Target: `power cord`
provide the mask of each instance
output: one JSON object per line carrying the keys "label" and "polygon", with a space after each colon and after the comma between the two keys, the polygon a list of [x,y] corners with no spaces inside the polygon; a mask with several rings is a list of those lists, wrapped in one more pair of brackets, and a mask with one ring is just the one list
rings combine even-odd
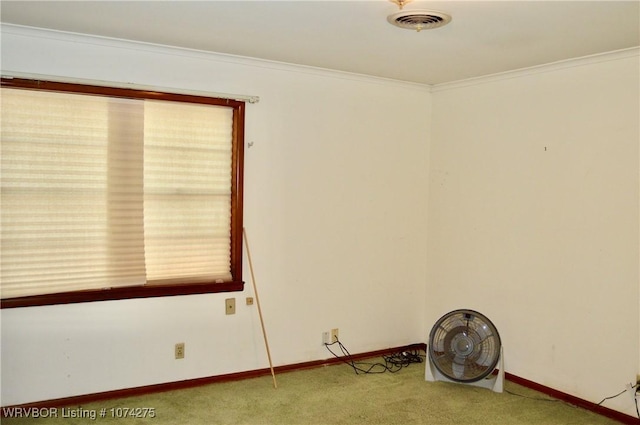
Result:
{"label": "power cord", "polygon": [[387,363],[401,368],[406,367],[413,363],[422,363],[424,355],[418,354],[417,350],[412,351],[403,351],[399,352],[389,355],[383,357]]}
{"label": "power cord", "polygon": [[636,412],[639,419],[640,419],[640,410],[638,406],[638,393],[640,390],[640,385],[636,383],[635,388],[634,399],[634,403],[636,408]]}
{"label": "power cord", "polygon": [[[327,343],[323,344],[332,355],[351,367],[356,374],[383,373],[388,372],[395,373],[413,363],[422,363],[426,356],[420,354],[416,349],[412,352],[408,351],[403,351],[388,355],[382,356],[386,363],[374,363],[358,362],[354,361],[352,356],[342,342],[337,339],[332,343]],[[531,397],[516,393],[505,389],[506,392],[512,395],[533,400],[549,402],[563,402],[562,400],[549,398]],[[625,393],[626,389],[615,395],[607,397],[596,404],[600,406],[606,401],[617,397]],[[342,353],[342,357],[335,353],[330,347],[337,344]],[[635,405],[638,418],[640,418],[640,409],[638,405],[638,401],[636,396],[635,401]],[[631,387],[636,393],[640,392],[640,384]]]}
{"label": "power cord", "polygon": [[[416,352],[404,351],[389,355],[383,356],[384,363],[379,362],[375,363],[359,362],[354,361],[353,357],[342,343],[337,338],[335,342],[323,344],[332,355],[351,367],[357,374],[383,373],[388,372],[395,373],[413,363],[423,363],[423,356]],[[342,356],[335,353],[330,347],[335,345],[339,346]]]}
{"label": "power cord", "polygon": [[[636,383],[636,385],[630,387],[634,392],[635,397],[634,398],[637,416],[640,420],[640,410],[638,404],[637,395],[640,390],[640,385]],[[596,404],[599,406],[603,404],[604,402],[608,400],[613,399],[623,394],[629,390],[627,389],[624,390],[612,396],[606,397]]]}

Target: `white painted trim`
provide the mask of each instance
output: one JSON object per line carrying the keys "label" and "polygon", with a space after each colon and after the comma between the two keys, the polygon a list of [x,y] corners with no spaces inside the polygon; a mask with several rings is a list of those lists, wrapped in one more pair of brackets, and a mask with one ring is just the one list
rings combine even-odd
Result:
{"label": "white painted trim", "polygon": [[[640,47],[635,47],[570,59],[519,69],[456,81],[430,85],[329,69],[254,58],[200,50],[106,37],[2,23],[0,27],[3,33],[27,37],[59,40],[68,42],[90,44],[130,50],[138,50],[167,55],[183,56],[198,59],[253,67],[257,67],[336,78],[381,84],[392,84],[427,92],[436,92],[520,77],[607,61],[623,59],[640,55]],[[210,93],[204,95],[214,95],[220,97],[253,99],[252,103],[258,100],[259,96],[235,95]],[[194,94],[170,88],[150,88],[159,90],[190,94]],[[149,88],[138,83],[131,82],[124,86],[134,88]],[[86,81],[86,83],[100,85],[100,81],[96,82]],[[10,71],[3,70],[2,75],[10,75]],[[65,77],[55,77],[57,81]],[[75,79],[71,82],[81,82]],[[102,81],[102,86],[108,83]]]}
{"label": "white painted trim", "polygon": [[603,62],[623,59],[640,56],[640,46],[624,49],[576,58],[525,68],[461,80],[433,85],[432,92],[448,90],[514,78],[522,77],[542,73]]}
{"label": "white painted trim", "polygon": [[0,28],[3,33],[26,37],[58,40],[75,43],[90,44],[121,49],[136,50],[167,55],[181,56],[198,59],[254,67],[259,67],[284,71],[308,74],[320,76],[380,84],[390,84],[403,86],[415,90],[430,92],[430,85],[367,75],[323,68],[261,59],[229,54],[214,52],[128,40],[85,34],[60,31],[19,25],[2,23]]}

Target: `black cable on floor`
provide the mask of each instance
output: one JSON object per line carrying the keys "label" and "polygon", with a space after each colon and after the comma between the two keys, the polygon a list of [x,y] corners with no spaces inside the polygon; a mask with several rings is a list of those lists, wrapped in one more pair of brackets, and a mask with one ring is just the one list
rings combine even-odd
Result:
{"label": "black cable on floor", "polygon": [[[637,394],[640,390],[640,385],[637,384],[631,387],[631,389],[634,390],[634,398],[637,416],[640,420],[640,410],[638,405]],[[617,397],[627,392],[627,389],[624,390],[612,396],[606,397],[598,403],[597,404],[598,406],[602,405],[605,401],[616,398]]]}
{"label": "black cable on floor", "polygon": [[[345,346],[338,340],[331,343],[325,343],[324,345],[330,353],[352,368],[356,374],[383,373],[387,372],[395,373],[413,363],[422,363],[426,356],[420,354],[416,349],[413,352],[405,351],[383,356],[385,363],[376,363],[356,362]],[[505,389],[506,392],[512,395],[537,401],[554,402],[563,402],[562,400],[549,398],[531,397],[509,391]],[[626,389],[617,394],[605,398],[596,405],[601,405],[606,401],[617,397],[625,393]],[[330,347],[337,344],[342,353],[342,357],[335,353]],[[637,398],[635,398],[635,405],[638,418],[640,418],[640,410],[638,404]],[[640,385],[637,384],[631,388],[635,389],[636,395],[640,390]]]}
{"label": "black cable on floor", "polygon": [[[404,351],[390,355],[382,356],[385,362],[370,363],[364,362],[356,362],[345,346],[338,339],[332,343],[325,343],[325,346],[332,355],[351,367],[357,374],[382,373],[389,372],[394,373],[413,363],[422,363],[423,359],[421,355],[416,352]],[[342,356],[335,353],[330,347],[335,345],[339,346]]]}

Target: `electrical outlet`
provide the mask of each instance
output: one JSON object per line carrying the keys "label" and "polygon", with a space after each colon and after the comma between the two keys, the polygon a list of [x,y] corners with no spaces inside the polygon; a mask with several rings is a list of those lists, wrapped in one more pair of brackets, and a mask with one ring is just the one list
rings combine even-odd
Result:
{"label": "electrical outlet", "polygon": [[176,343],[175,346],[175,359],[184,359],[185,355],[185,343]]}
{"label": "electrical outlet", "polygon": [[253,305],[254,303],[254,298],[252,297],[246,297],[246,305],[249,306]]}
{"label": "electrical outlet", "polygon": [[326,331],[322,333],[322,338],[323,344],[330,344],[331,342],[331,335],[330,331]]}
{"label": "electrical outlet", "polygon": [[235,314],[236,310],[236,307],[235,298],[230,298],[225,300],[225,312],[228,316],[229,315]]}
{"label": "electrical outlet", "polygon": [[337,342],[339,339],[339,329],[337,328],[335,328],[331,330],[331,338],[330,336],[331,343]]}

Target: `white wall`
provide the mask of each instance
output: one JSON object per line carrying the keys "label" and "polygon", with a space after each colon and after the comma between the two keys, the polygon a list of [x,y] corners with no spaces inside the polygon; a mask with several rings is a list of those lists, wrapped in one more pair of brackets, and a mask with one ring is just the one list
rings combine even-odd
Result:
{"label": "white wall", "polygon": [[[434,320],[454,308],[476,308],[495,322],[503,338],[507,372],[594,402],[623,390],[640,369],[639,220],[639,76],[637,52],[434,88],[432,95],[426,87],[320,70],[203,53],[9,27],[2,28],[2,70],[197,90],[260,95],[260,103],[247,106],[247,142],[245,176],[245,217],[274,363],[280,365],[329,357],[320,343],[321,332],[337,326],[350,351],[359,352],[424,341]],[[268,367],[256,309],[243,306],[244,297],[252,295],[249,273],[245,263],[246,290],[242,293],[162,298],[2,310],[2,406]],[[636,413],[628,397],[620,397],[604,405],[632,415]],[[238,314],[225,317],[223,300],[230,295],[238,299]],[[172,360],[174,342],[186,341],[187,359]]]}
{"label": "white wall", "polygon": [[[246,142],[254,145],[245,151],[245,222],[273,361],[276,366],[332,357],[321,344],[321,332],[336,327],[349,350],[356,353],[424,341],[424,305],[426,274],[426,229],[430,93],[428,87],[334,72],[168,48],[4,26],[2,36],[2,70],[6,71],[139,84],[180,89],[258,95],[261,102],[247,105]],[[244,297],[254,295],[245,256],[245,291],[241,293],[200,295],[2,310],[2,406],[268,367],[256,308],[244,306]],[[224,316],[224,298],[237,297],[237,315]],[[173,360],[175,342],[186,342],[186,359]]]}
{"label": "white wall", "polygon": [[[637,50],[573,64],[569,63],[465,84],[437,87],[433,93],[428,226],[428,289],[426,319],[429,324],[453,308],[472,308],[484,313],[495,323],[503,339],[507,372],[596,403],[634,383],[638,367],[639,339],[638,313],[639,287],[639,168],[640,74]],[[626,395],[604,405],[635,416],[635,407]]]}

